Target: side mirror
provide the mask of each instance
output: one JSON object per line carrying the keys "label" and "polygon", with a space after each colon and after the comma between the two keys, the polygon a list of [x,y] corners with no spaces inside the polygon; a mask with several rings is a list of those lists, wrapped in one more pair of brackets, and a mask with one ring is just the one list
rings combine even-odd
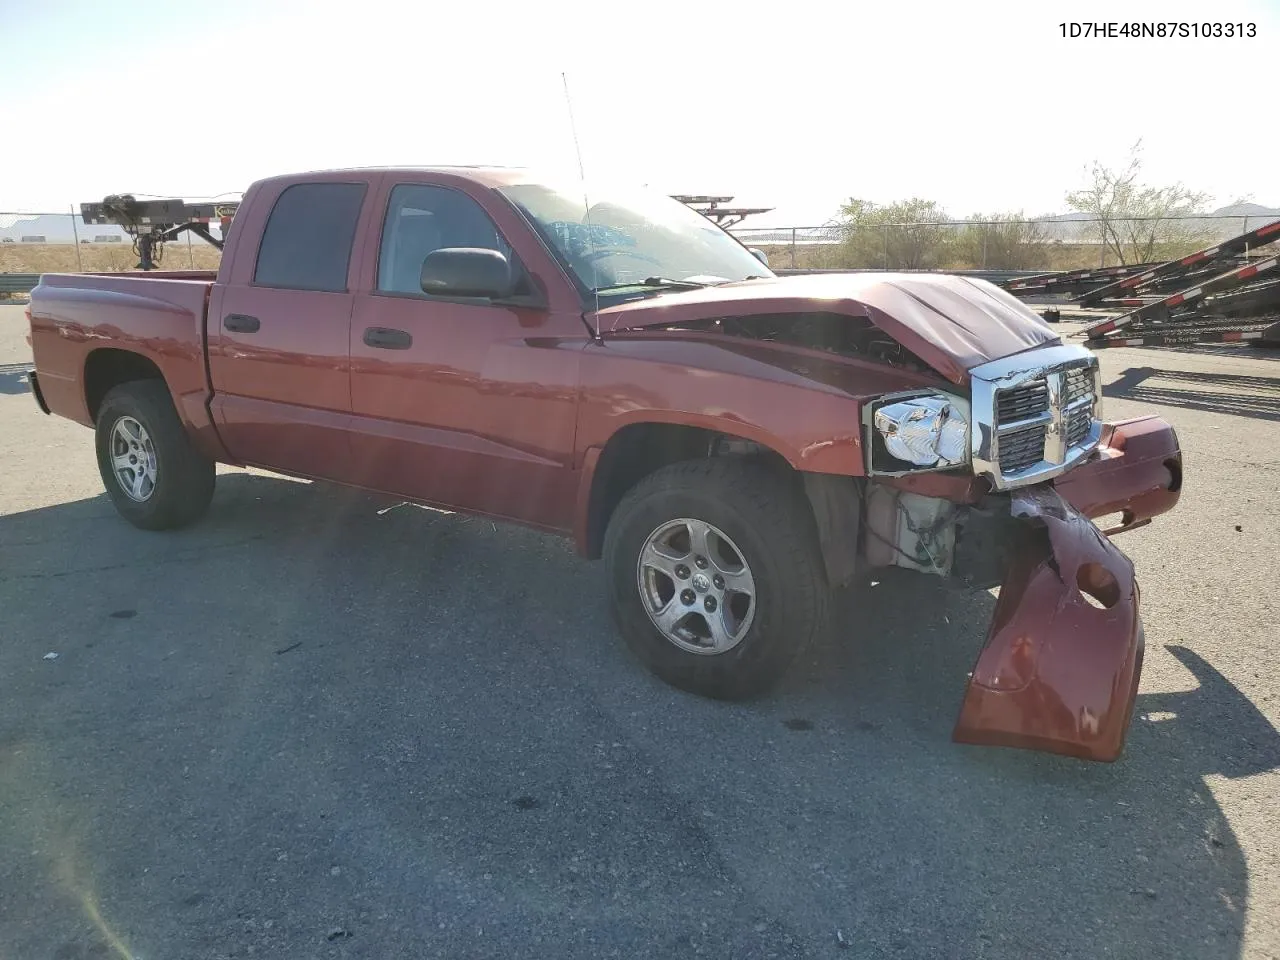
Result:
{"label": "side mirror", "polygon": [[763,264],[767,267],[769,266],[769,260],[766,252],[757,248],[749,248],[749,252],[759,260]]}
{"label": "side mirror", "polygon": [[495,250],[478,248],[443,248],[432,252],[425,258],[420,275],[420,284],[424,293],[435,296],[500,299],[511,296],[514,288],[514,280],[510,263],[502,253]]}

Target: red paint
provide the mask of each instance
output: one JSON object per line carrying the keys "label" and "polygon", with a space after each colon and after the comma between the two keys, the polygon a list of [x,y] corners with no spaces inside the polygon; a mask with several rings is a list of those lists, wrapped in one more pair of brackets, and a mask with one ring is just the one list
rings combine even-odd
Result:
{"label": "red paint", "polygon": [[1056,480],[1054,485],[1059,494],[1080,512],[1092,519],[1121,511],[1129,518],[1123,529],[1127,529],[1173,509],[1181,495],[1182,457],[1175,431],[1166,422],[1155,417],[1143,417],[1104,425],[1099,450],[1095,457]]}
{"label": "red paint", "polygon": [[[1131,562],[1089,521],[1049,489],[1033,489],[1015,495],[1015,508],[1045,528],[1045,538],[1029,547],[1015,560],[1001,590],[988,640],[975,666],[953,735],[959,742],[1027,748],[1101,761],[1115,761],[1122,751],[1141,672],[1144,638],[1138,611],[1138,587]],[[1081,587],[1097,594],[1109,607],[1101,610],[1086,600]]]}
{"label": "red paint", "polygon": [[1061,342],[1058,336],[1011,294],[988,283],[957,276],[929,274],[872,274],[868,273],[791,276],[723,285],[624,304],[601,311],[602,330],[673,324],[720,316],[799,312],[819,310],[869,319],[953,383],[965,384],[967,370],[984,362],[1037,347]]}
{"label": "red paint", "polygon": [[164,375],[181,419],[205,453],[218,460],[226,457],[204,403],[208,391],[204,368],[203,324],[209,283],[185,278],[155,280],[139,275],[117,275],[89,280],[81,276],[45,274],[29,309],[33,351],[43,392],[53,412],[85,425],[93,425],[86,402],[84,372],[88,355],[98,349],[115,349],[137,354],[153,362]]}
{"label": "red paint", "polygon": [[[374,223],[374,237],[352,287],[357,292],[348,330],[354,483],[475,512],[489,513],[546,528],[566,530],[573,524],[575,439],[580,361],[586,338],[580,307],[552,258],[528,235],[522,221],[495,194],[466,179],[412,172],[383,178],[373,202],[376,210],[385,209],[392,187],[404,183],[443,183],[470,195],[507,236],[539,288],[551,291],[548,309],[434,301],[375,292],[378,224]],[[370,326],[403,330],[412,336],[411,347],[393,352],[365,345],[362,334]]]}
{"label": "red paint", "polygon": [[584,452],[574,502],[573,527],[575,548],[580,556],[586,557],[591,555],[591,547],[588,541],[592,486],[602,451],[601,447],[591,447]]}
{"label": "red paint", "polygon": [[984,478],[963,475],[956,473],[923,473],[892,477],[883,477],[877,481],[884,485],[919,495],[945,499],[956,503],[973,505],[978,503],[992,491],[989,482]]}
{"label": "red paint", "polygon": [[580,374],[581,404],[578,419],[578,449],[602,446],[622,427],[643,422],[674,423],[704,428],[756,441],[778,452],[795,468],[811,472],[859,475],[864,472],[861,432],[862,401],[889,391],[939,384],[939,379],[813,351],[702,333],[651,330],[617,335],[585,347]]}

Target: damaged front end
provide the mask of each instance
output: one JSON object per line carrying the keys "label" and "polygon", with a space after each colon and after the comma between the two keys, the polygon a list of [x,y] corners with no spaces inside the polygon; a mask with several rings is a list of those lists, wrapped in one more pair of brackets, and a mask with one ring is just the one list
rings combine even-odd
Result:
{"label": "damaged front end", "polygon": [[989,634],[970,677],[953,737],[958,742],[1027,748],[1101,761],[1115,761],[1123,747],[1142,665],[1143,635],[1138,612],[1138,587],[1132,563],[1092,522],[1048,484],[977,498],[970,505],[872,482],[863,497],[864,562],[873,568],[894,566],[945,577],[971,588],[1001,587]]}
{"label": "damaged front end", "polygon": [[[888,477],[867,481],[861,497],[862,563],[871,568],[895,566],[938,575],[977,589],[1001,588],[987,640],[970,676],[953,737],[960,742],[1034,749],[1101,761],[1117,760],[1122,750],[1140,678],[1144,640],[1139,614],[1139,591],[1132,564],[1108,536],[1132,529],[1173,508],[1181,495],[1182,459],[1176,435],[1167,423],[1150,417],[1102,425],[1100,444],[1090,459],[1052,481],[996,492],[978,478],[941,474]],[[1123,520],[1105,533],[1092,521],[1117,514]]]}
{"label": "damaged front end", "polygon": [[[1181,485],[1181,455],[1173,429],[1153,417],[1107,425],[1100,419],[1101,383],[1096,359],[1080,348],[1056,345],[973,367],[968,398],[937,391],[883,397],[868,405],[864,419],[869,481],[865,491],[865,559],[870,566],[894,565],[954,578],[978,588],[1001,587],[988,639],[972,671],[953,736],[959,742],[1029,748],[1100,761],[1115,761],[1123,748],[1140,676],[1144,644],[1133,565],[1107,536],[1138,526],[1177,503]],[[946,438],[967,428],[970,445],[966,470]],[[1105,533],[1090,519],[1116,515],[1120,522]]]}
{"label": "damaged front end", "polygon": [[[734,284],[608,308],[609,328],[635,338],[675,336],[692,345],[704,341],[750,358],[750,372],[778,370],[789,385],[813,384],[815,411],[842,394],[859,422],[833,429],[829,420],[804,433],[789,461],[802,472],[829,584],[846,584],[879,568],[898,567],[957,581],[976,589],[1001,588],[989,636],[969,679],[954,734],[956,741],[1036,749],[1101,761],[1114,761],[1122,750],[1141,671],[1143,643],[1133,565],[1107,538],[1141,526],[1178,503],[1183,464],[1175,432],[1165,421],[1150,417],[1112,423],[1105,422],[1099,360],[1082,346],[1065,344],[1020,302],[988,283],[947,276],[860,275],[780,279]],[[857,430],[857,467],[805,459],[813,450],[853,447],[851,431]],[[790,427],[777,405],[756,413],[781,437]],[[734,341],[774,345],[772,363]],[[804,408],[796,408],[793,418],[807,424]],[[1105,533],[1092,522],[1109,516]],[[725,406],[744,421],[741,407]]]}

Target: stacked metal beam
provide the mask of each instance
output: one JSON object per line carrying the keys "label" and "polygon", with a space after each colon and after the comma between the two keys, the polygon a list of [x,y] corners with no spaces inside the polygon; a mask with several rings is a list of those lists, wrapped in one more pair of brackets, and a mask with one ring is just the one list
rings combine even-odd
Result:
{"label": "stacked metal beam", "polygon": [[1258,251],[1280,239],[1280,219],[1187,256],[1157,264],[1109,268],[1110,276],[1101,271],[1081,271],[1023,279],[1005,284],[1005,290],[1020,296],[1061,293],[1073,296],[1077,307],[1126,311],[1092,323],[1077,335],[1087,338],[1089,347],[1139,346],[1255,340],[1280,345],[1280,252]]}

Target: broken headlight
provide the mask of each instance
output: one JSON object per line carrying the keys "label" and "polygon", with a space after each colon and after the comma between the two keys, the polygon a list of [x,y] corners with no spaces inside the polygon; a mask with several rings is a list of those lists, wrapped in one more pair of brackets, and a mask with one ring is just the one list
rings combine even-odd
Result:
{"label": "broken headlight", "polygon": [[969,408],[963,400],[943,394],[931,394],[923,396],[884,400],[872,407],[871,465],[874,472],[902,472],[917,469],[944,469],[966,464],[970,459]]}

